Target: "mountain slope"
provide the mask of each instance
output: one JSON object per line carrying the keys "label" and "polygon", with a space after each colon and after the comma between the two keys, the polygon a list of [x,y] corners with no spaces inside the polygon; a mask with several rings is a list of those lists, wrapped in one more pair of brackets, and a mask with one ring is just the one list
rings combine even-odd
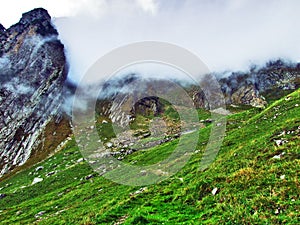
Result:
{"label": "mountain slope", "polygon": [[[24,223],[53,224],[178,224],[299,224],[300,208],[299,200],[300,194],[299,174],[300,168],[300,105],[300,89],[273,103],[264,110],[254,108],[228,116],[227,133],[217,158],[211,166],[205,171],[199,171],[201,156],[210,133],[210,125],[200,129],[199,143],[190,161],[180,172],[165,181],[146,187],[132,187],[120,185],[109,181],[94,173],[85,161],[81,159],[80,153],[73,140],[61,151],[33,168],[23,171],[0,183],[0,215],[3,223],[14,224]],[[127,156],[124,161],[137,165],[150,164],[161,160],[169,154],[176,146],[177,140],[150,149],[137,152]],[[37,176],[44,179],[40,182],[35,184],[31,183]],[[192,134],[187,134],[190,138],[194,138]]]}

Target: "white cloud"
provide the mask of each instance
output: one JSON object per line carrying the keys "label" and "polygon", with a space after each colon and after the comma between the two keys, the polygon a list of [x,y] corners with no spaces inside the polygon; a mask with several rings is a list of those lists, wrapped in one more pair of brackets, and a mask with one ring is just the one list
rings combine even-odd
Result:
{"label": "white cloud", "polygon": [[260,64],[270,59],[280,57],[295,60],[300,60],[300,31],[298,23],[300,16],[299,12],[300,0],[222,0],[218,1],[206,0],[101,0],[11,0],[1,4],[0,12],[0,22],[7,26],[13,22],[17,22],[22,13],[36,7],[45,7],[53,17],[56,17],[54,21],[60,33],[60,37],[66,46],[71,66],[71,77],[77,81],[87,69],[100,57],[117,47],[138,41],[151,40],[170,42],[186,48],[196,54],[208,65],[211,70],[217,71],[229,69],[233,70],[246,69],[251,62]]}
{"label": "white cloud", "polygon": [[136,0],[137,4],[146,12],[148,12],[152,14],[156,14],[156,13],[158,9],[158,3],[154,0]]}
{"label": "white cloud", "polygon": [[1,4],[0,13],[0,21],[6,28],[13,24],[18,22],[22,14],[22,13],[26,12],[35,8],[41,7],[47,9],[51,16],[56,17],[64,17],[75,16],[79,14],[90,15],[98,17],[100,15],[106,10],[107,0],[21,0],[23,1],[17,0],[4,1],[6,2]]}

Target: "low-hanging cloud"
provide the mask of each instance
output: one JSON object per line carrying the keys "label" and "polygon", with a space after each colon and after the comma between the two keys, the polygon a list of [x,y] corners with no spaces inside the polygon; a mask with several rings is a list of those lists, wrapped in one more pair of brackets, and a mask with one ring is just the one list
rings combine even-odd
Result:
{"label": "low-hanging cloud", "polygon": [[256,0],[232,0],[224,1],[190,0],[188,1],[147,1],[150,5],[146,11],[138,7],[131,1],[110,1],[105,11],[98,17],[79,14],[73,17],[63,18],[58,18],[54,21],[59,30],[61,38],[67,47],[71,62],[71,79],[78,81],[91,64],[99,58],[113,49],[126,44],[139,41],[152,40],[169,42],[184,47],[198,55],[208,66],[213,71],[236,70],[246,70],[250,64],[261,64],[271,59],[282,58],[295,61],[300,60],[300,32],[298,28],[300,1],[294,0],[279,0],[275,1],[269,0],[262,1]]}
{"label": "low-hanging cloud", "polygon": [[55,17],[53,20],[59,31],[61,39],[65,45],[70,63],[70,78],[77,83],[89,67],[100,57],[118,47],[134,42],[150,40],[169,42],[185,48],[198,55],[207,65],[211,71],[217,72],[227,70],[247,70],[250,64],[256,64],[261,65],[269,60],[279,58],[296,61],[300,61],[300,29],[298,28],[300,1],[296,0],[219,0],[174,0],[170,1],[158,0],[83,0],[73,1],[69,0],[37,1],[26,0],[23,2],[42,2],[51,15]]}

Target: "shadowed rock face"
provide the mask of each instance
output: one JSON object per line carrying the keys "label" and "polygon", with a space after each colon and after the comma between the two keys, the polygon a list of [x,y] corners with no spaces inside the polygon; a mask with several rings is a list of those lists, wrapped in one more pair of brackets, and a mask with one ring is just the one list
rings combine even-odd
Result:
{"label": "shadowed rock face", "polygon": [[51,18],[45,9],[35,9],[24,14],[19,22],[8,29],[0,26],[0,176],[15,167],[24,164],[29,157],[31,153],[41,142],[38,138],[48,123],[57,113],[62,101],[61,91],[67,74],[66,67],[66,61],[64,53],[64,47],[58,39],[58,33],[51,23]]}
{"label": "shadowed rock face", "polygon": [[1,23],[0,25],[0,34],[4,33],[5,31],[5,29]]}

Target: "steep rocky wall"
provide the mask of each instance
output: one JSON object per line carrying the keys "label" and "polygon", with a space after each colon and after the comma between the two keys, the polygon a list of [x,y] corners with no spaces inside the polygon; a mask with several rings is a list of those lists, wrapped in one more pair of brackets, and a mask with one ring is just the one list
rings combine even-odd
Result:
{"label": "steep rocky wall", "polygon": [[61,94],[64,82],[67,74],[66,67],[66,61],[64,53],[64,47],[58,39],[58,33],[51,23],[51,18],[45,9],[35,9],[24,14],[19,22],[6,30],[0,26],[0,116],[0,176],[17,166],[24,164],[29,157],[31,153],[40,143],[38,139],[45,127],[53,118],[57,114],[62,102],[62,98]]}

